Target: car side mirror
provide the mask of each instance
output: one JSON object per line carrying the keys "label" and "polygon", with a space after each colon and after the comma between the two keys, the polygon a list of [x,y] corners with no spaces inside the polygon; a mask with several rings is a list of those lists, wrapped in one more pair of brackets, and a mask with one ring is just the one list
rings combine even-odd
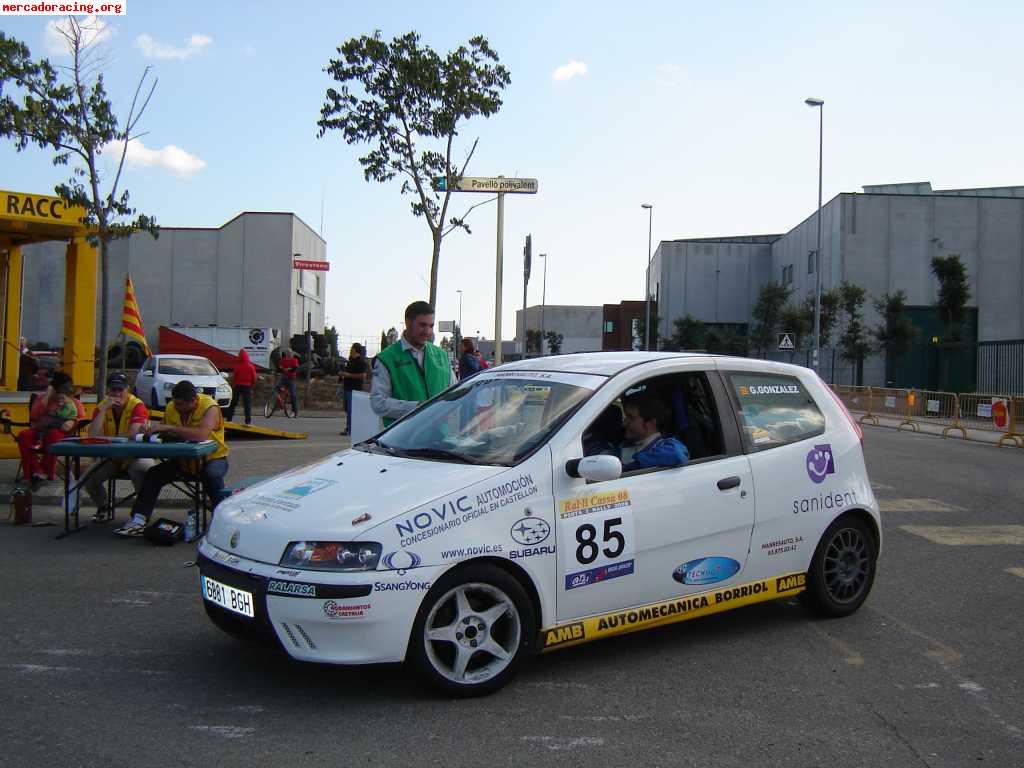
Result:
{"label": "car side mirror", "polygon": [[595,482],[599,482],[617,479],[622,475],[622,465],[620,459],[614,456],[602,455],[597,455],[568,461],[565,468],[567,474],[571,477],[581,478]]}
{"label": "car side mirror", "polygon": [[143,371],[142,375],[147,377],[151,377],[153,376],[153,372],[149,370]]}

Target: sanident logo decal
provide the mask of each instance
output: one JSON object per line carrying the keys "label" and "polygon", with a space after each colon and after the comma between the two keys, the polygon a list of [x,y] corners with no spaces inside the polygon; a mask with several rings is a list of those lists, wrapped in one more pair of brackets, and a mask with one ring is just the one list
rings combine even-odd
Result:
{"label": "sanident logo decal", "polygon": [[821,444],[816,446],[806,455],[806,467],[808,476],[811,481],[816,484],[820,484],[825,481],[826,476],[835,473],[835,466],[831,446],[830,444]]}
{"label": "sanident logo decal", "polygon": [[559,647],[701,617],[755,603],[772,600],[783,594],[792,596],[806,587],[806,573],[800,572],[752,582],[734,587],[715,590],[647,605],[624,611],[618,611],[591,617],[574,623],[542,630],[540,640],[543,651]]}

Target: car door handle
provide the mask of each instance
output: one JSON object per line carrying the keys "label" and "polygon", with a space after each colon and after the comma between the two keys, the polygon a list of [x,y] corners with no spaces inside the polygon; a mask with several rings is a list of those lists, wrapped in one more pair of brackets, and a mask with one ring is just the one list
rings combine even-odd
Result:
{"label": "car door handle", "polygon": [[731,477],[723,478],[717,482],[717,487],[723,491],[738,487],[741,483],[741,478],[738,476],[733,476]]}

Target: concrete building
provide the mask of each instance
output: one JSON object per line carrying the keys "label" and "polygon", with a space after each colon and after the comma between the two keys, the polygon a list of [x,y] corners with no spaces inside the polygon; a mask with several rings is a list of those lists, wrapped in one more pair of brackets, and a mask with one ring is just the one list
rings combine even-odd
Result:
{"label": "concrete building", "polygon": [[[311,314],[313,331],[324,332],[326,273],[293,269],[293,260],[326,261],[326,242],[293,213],[245,212],[218,228],[161,228],[158,239],[139,233],[111,244],[108,313],[111,342],[120,329],[125,273],[131,273],[149,344],[156,351],[160,325],[244,327],[268,327],[278,329],[283,343],[306,329],[307,312]],[[63,307],[64,279],[64,245],[58,242],[26,247],[23,334],[32,342],[41,341],[59,347],[63,334],[63,318],[48,308]]]}
{"label": "concrete building", "polygon": [[[546,332],[556,332],[563,335],[560,353],[564,354],[577,352],[598,351],[602,350],[602,331],[603,311],[601,306],[569,305],[544,305],[543,310],[543,326]],[[534,305],[526,309],[526,326],[524,327],[524,310],[516,310],[516,354],[522,355],[524,351],[525,330],[540,330],[542,326],[542,305]],[[550,353],[546,338],[543,345],[543,354]]]}
{"label": "concrete building", "polygon": [[[863,310],[868,328],[880,322],[871,300],[902,289],[907,295],[910,319],[919,327],[921,339],[930,341],[939,325],[935,311],[938,283],[929,269],[932,257],[959,253],[968,273],[971,293],[967,331],[978,341],[1024,339],[1024,187],[934,190],[928,182],[865,186],[863,193],[839,193],[822,208],[822,287],[826,291],[845,280],[865,288],[868,298]],[[664,309],[660,317],[662,335],[670,332],[672,320],[688,313],[706,322],[748,322],[760,287],[771,279],[791,285],[795,302],[814,291],[817,211],[783,235],[666,241],[659,244],[651,267],[652,285]],[[923,386],[922,372],[887,370],[883,359],[875,357],[865,361],[863,383],[881,385],[898,373],[899,384]],[[849,364],[841,363],[835,380],[845,383],[851,381]]]}

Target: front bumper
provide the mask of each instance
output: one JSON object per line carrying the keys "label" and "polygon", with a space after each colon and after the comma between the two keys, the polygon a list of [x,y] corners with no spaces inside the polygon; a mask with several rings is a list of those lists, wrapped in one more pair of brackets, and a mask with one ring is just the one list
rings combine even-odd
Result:
{"label": "front bumper", "polygon": [[215,625],[233,636],[284,651],[295,659],[340,664],[362,664],[400,662],[404,660],[411,628],[422,599],[442,568],[419,568],[406,571],[379,571],[352,573],[330,573],[292,570],[245,559],[218,549],[203,539],[197,559],[200,575],[253,594],[253,618],[239,615],[205,599],[203,603],[207,614]]}

